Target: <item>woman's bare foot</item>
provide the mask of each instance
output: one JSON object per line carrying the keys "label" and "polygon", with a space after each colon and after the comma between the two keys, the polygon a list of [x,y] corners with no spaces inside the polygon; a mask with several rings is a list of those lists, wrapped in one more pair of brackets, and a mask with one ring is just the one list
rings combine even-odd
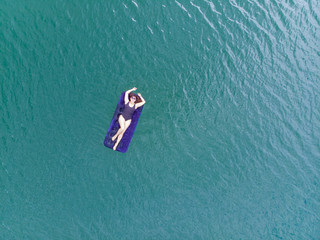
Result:
{"label": "woman's bare foot", "polygon": [[114,135],[112,138],[112,141],[116,141],[114,140],[116,139]]}
{"label": "woman's bare foot", "polygon": [[117,146],[115,145],[113,148],[114,151],[116,151]]}

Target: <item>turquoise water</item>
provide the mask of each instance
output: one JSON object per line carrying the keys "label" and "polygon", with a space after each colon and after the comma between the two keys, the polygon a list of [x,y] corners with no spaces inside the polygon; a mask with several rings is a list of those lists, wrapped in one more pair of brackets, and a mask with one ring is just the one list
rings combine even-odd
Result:
{"label": "turquoise water", "polygon": [[[320,46],[320,4],[317,0],[285,1],[194,0],[190,1],[67,1],[1,0],[0,11],[0,120],[0,239],[284,239],[320,239],[320,91],[319,78]],[[124,154],[105,148],[103,142],[121,92],[136,86],[147,101],[128,151]]]}

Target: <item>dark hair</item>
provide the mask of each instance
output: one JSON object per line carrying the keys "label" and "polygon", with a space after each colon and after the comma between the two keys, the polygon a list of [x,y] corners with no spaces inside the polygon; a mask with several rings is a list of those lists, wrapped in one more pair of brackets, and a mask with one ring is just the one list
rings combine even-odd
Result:
{"label": "dark hair", "polygon": [[136,99],[135,103],[137,103],[142,102],[141,98],[137,95],[136,94],[131,92],[128,97],[128,98],[130,102],[131,97],[134,97],[132,96],[136,97]]}

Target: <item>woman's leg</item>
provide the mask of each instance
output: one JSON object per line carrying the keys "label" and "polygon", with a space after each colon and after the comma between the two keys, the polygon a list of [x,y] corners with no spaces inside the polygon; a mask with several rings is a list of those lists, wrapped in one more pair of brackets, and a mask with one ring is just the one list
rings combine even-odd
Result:
{"label": "woman's leg", "polygon": [[116,150],[117,147],[123,136],[123,135],[127,129],[130,125],[131,123],[131,119],[126,121],[125,122],[125,126],[123,131],[121,132],[120,133],[117,139],[117,141],[113,148],[113,150]]}
{"label": "woman's leg", "polygon": [[118,120],[120,127],[116,134],[112,137],[112,141],[113,141],[119,136],[122,131],[124,131],[125,127],[125,120],[121,114],[118,119]]}

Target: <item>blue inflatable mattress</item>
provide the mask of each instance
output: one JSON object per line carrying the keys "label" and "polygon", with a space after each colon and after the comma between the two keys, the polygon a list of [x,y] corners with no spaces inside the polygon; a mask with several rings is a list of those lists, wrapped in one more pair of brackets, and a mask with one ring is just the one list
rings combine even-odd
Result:
{"label": "blue inflatable mattress", "polygon": [[[124,108],[124,100],[125,92],[122,93],[115,111],[110,125],[105,138],[104,143],[105,146],[112,149],[116,141],[112,141],[112,138],[117,132],[120,127],[118,120],[119,114],[120,116]],[[116,150],[120,152],[125,153],[128,149],[139,119],[143,108],[143,105],[135,110],[132,116],[132,120],[130,125],[128,128],[125,132]]]}

